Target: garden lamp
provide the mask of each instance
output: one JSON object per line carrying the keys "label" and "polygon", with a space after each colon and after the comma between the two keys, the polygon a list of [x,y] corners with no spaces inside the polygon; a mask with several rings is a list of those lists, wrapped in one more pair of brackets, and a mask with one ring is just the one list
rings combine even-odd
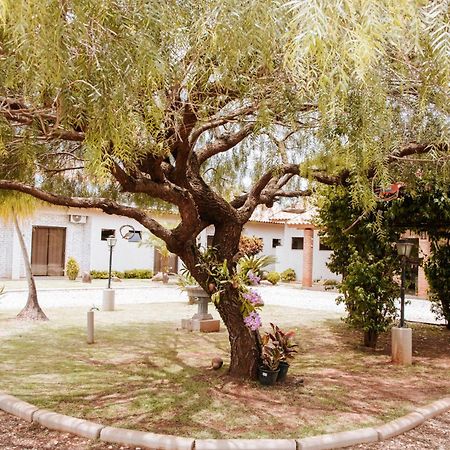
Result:
{"label": "garden lamp", "polygon": [[402,258],[402,265],[401,284],[400,299],[401,297],[400,320],[400,328],[404,328],[404,319],[405,297],[406,271],[406,262],[411,253],[412,247],[415,245],[410,241],[406,240],[402,240],[396,243],[398,255]]}
{"label": "garden lamp", "polygon": [[109,268],[108,285],[108,289],[112,288],[111,287],[111,277],[112,271],[111,273],[112,267],[112,255],[113,249],[117,242],[117,238],[116,238],[112,235],[106,239],[107,243],[108,246],[110,250],[109,261]]}

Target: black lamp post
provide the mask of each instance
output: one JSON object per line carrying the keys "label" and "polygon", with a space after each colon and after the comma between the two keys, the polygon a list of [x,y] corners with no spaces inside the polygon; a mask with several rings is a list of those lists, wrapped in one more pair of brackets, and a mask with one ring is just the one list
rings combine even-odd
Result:
{"label": "black lamp post", "polygon": [[410,241],[406,240],[402,240],[396,243],[398,255],[402,258],[402,264],[401,285],[401,289],[400,293],[401,299],[400,328],[404,328],[404,319],[405,297],[406,271],[406,264],[407,260],[411,253],[412,247],[415,245]]}
{"label": "black lamp post", "polygon": [[111,236],[106,239],[110,252],[109,259],[109,268],[108,285],[108,289],[112,288],[111,287],[112,264],[112,257],[113,249],[117,242],[117,239],[113,236]]}

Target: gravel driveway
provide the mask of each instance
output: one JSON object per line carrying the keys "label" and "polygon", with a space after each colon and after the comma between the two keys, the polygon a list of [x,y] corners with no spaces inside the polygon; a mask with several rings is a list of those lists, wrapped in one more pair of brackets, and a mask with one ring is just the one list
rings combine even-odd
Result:
{"label": "gravel driveway", "polygon": [[[297,285],[282,285],[275,286],[259,286],[258,289],[267,305],[282,305],[304,309],[335,312],[345,315],[344,305],[336,305],[335,299],[339,295],[335,292],[302,289]],[[164,285],[152,282],[148,287],[122,287],[118,285],[114,285],[116,292],[116,304],[157,303],[183,302],[187,300],[187,294],[174,285]],[[40,304],[44,310],[50,308],[81,306],[86,306],[87,309],[93,306],[100,307],[102,302],[102,289],[97,287],[89,287],[87,288],[65,289],[40,289],[38,293]],[[444,321],[437,321],[430,310],[430,301],[410,298],[411,303],[406,305],[405,312],[406,320],[433,323],[444,323]],[[27,297],[27,291],[10,291],[0,297],[0,310],[14,310],[18,311],[25,305]]]}

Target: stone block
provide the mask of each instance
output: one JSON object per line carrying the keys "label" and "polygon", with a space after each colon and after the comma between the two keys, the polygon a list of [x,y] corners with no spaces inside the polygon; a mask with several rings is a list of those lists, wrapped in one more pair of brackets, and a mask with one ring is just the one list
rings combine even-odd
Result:
{"label": "stone block", "polygon": [[392,362],[396,364],[407,365],[412,364],[412,328],[403,328],[393,327],[391,336],[392,342]]}
{"label": "stone block", "polygon": [[212,332],[219,332],[220,330],[220,320],[212,319],[204,320],[200,320],[192,319],[192,330],[194,331],[198,331],[207,333]]}
{"label": "stone block", "polygon": [[379,440],[384,440],[393,437],[410,430],[421,424],[425,421],[425,417],[421,414],[416,412],[414,412],[400,418],[387,423],[381,426],[375,428],[378,434]]}
{"label": "stone block", "polygon": [[112,427],[104,427],[100,434],[100,441],[108,442],[145,448],[163,450],[194,450],[194,439],[184,438],[168,435],[163,435],[120,428]]}
{"label": "stone block", "polygon": [[32,421],[33,415],[38,409],[37,407],[8,394],[0,393],[0,409],[8,413],[21,418],[30,422]]}
{"label": "stone block", "polygon": [[378,442],[378,433],[372,428],[362,428],[354,430],[304,438],[297,441],[298,447],[299,450],[320,450],[341,448],[364,443]]}
{"label": "stone block", "polygon": [[296,450],[296,444],[295,440],[281,439],[216,439],[207,439],[203,440],[195,440],[195,450]]}
{"label": "stone block", "polygon": [[190,319],[182,319],[181,321],[181,325],[182,329],[184,329],[188,331],[193,331],[192,326],[192,320]]}
{"label": "stone block", "polygon": [[100,435],[100,431],[104,428],[104,425],[68,416],[45,410],[38,410],[33,416],[33,422],[38,423],[47,428],[59,431],[72,433],[76,435],[92,439],[98,439]]}
{"label": "stone block", "polygon": [[103,290],[102,309],[104,311],[114,311],[115,307],[115,293],[114,289],[105,289]]}
{"label": "stone block", "polygon": [[419,408],[413,411],[423,415],[426,419],[430,419],[449,410],[450,410],[450,397],[449,397],[434,402],[424,407]]}
{"label": "stone block", "polygon": [[90,283],[92,282],[92,278],[89,272],[83,272],[82,277],[82,282],[85,283]]}

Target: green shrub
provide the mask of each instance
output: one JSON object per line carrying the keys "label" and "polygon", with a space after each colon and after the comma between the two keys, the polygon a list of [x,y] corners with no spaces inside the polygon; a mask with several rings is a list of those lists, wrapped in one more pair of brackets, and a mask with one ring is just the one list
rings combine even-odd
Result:
{"label": "green shrub", "polygon": [[261,277],[263,273],[263,269],[268,266],[276,262],[276,258],[271,255],[267,255],[257,256],[254,255],[250,256],[244,256],[240,258],[238,262],[239,272],[242,277],[245,278],[250,270],[255,276]]}
{"label": "green shrub", "polygon": [[72,281],[76,280],[80,270],[79,264],[77,262],[73,257],[69,257],[67,262],[66,265],[66,274],[68,278]]}
{"label": "green shrub", "polygon": [[266,277],[267,280],[273,285],[275,285],[280,281],[281,277],[279,273],[277,272],[269,272]]}
{"label": "green shrub", "polygon": [[153,277],[153,271],[149,269],[133,269],[131,270],[125,270],[124,273],[124,278],[129,279],[149,279]]}
{"label": "green shrub", "polygon": [[[108,271],[103,271],[91,270],[90,274],[93,279],[108,279],[109,273]],[[123,278],[125,273],[117,271],[112,271],[111,273],[113,278],[114,277]]]}
{"label": "green shrub", "polygon": [[339,282],[336,280],[330,279],[326,279],[323,283],[324,289],[326,290],[330,290],[335,289],[340,287],[340,282]]}
{"label": "green shrub", "polygon": [[296,279],[296,275],[294,269],[290,268],[288,268],[280,274],[282,282],[283,281],[289,282],[291,281],[295,281]]}
{"label": "green shrub", "polygon": [[[122,279],[126,278],[127,279],[150,279],[153,275],[153,271],[148,269],[133,269],[131,270],[127,270],[123,272],[117,271],[112,271],[112,276]],[[109,275],[108,271],[103,271],[91,270],[90,274],[93,279],[108,279],[108,275]]]}

